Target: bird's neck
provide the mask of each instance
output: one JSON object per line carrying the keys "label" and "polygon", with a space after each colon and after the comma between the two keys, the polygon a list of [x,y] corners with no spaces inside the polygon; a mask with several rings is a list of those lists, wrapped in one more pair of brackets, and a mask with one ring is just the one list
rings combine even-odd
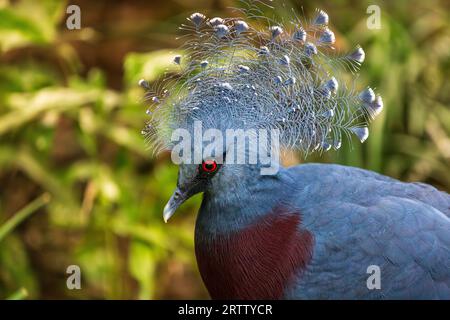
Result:
{"label": "bird's neck", "polygon": [[305,268],[311,258],[313,242],[313,237],[308,231],[301,228],[301,213],[295,208],[289,207],[289,182],[283,179],[283,173],[277,177],[254,177],[250,182],[244,174],[234,186],[225,185],[221,193],[205,193],[202,205],[196,224],[195,239],[196,256],[200,272],[211,297],[217,299],[277,299],[282,297],[285,289],[293,282],[296,274]]}
{"label": "bird's neck", "polygon": [[208,191],[204,193],[202,204],[197,221],[197,229],[205,234],[222,234],[236,231],[251,225],[262,218],[289,196],[286,192],[286,182],[284,178],[284,169],[281,169],[276,175],[270,176],[259,175],[259,167],[245,166],[241,166],[235,169],[240,171],[227,176],[222,174],[218,179],[213,182],[212,186]]}

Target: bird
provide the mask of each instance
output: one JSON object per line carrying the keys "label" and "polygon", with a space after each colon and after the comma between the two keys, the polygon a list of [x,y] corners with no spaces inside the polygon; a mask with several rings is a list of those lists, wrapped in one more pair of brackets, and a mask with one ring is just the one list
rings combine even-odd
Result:
{"label": "bird", "polygon": [[[263,1],[244,1],[247,5],[237,18],[206,17],[203,13],[193,13],[181,27],[185,32],[180,52],[173,61],[181,71],[168,70],[161,81],[152,89],[146,80],[139,81],[151,105],[148,112],[150,118],[142,132],[154,151],[170,150],[179,167],[177,187],[164,209],[163,216],[166,222],[183,202],[199,192],[204,194],[195,225],[195,254],[202,279],[212,299],[450,299],[450,195],[424,183],[406,183],[368,170],[335,164],[307,163],[285,168],[277,157],[272,158],[277,168],[270,174],[261,174],[266,164],[259,157],[252,163],[235,163],[239,152],[245,156],[270,151],[268,147],[259,149],[249,143],[239,147],[223,138],[228,130],[241,130],[259,139],[264,130],[275,130],[270,139],[279,141],[280,149],[297,151],[306,155],[340,149],[343,140],[350,144],[355,138],[362,143],[369,137],[368,124],[383,110],[383,99],[371,87],[364,87],[358,92],[358,69],[365,58],[365,51],[359,46],[349,53],[338,55],[334,47],[335,37],[329,26],[329,17],[325,11],[317,9],[313,18],[307,21],[294,15],[288,24],[269,18],[259,6]],[[189,144],[187,136],[195,136],[198,122],[217,139],[216,148],[205,156],[204,151],[211,139]],[[179,153],[181,139],[185,142],[183,151]],[[353,78],[348,85],[348,76]]]}

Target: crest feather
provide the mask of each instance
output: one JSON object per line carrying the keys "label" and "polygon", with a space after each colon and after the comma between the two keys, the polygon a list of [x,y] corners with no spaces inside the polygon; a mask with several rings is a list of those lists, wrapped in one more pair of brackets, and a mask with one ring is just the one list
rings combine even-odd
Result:
{"label": "crest feather", "polygon": [[[163,79],[149,96],[152,102],[149,125],[143,130],[155,149],[171,149],[170,139],[172,130],[179,128],[188,128],[196,120],[202,121],[203,128],[230,129],[264,129],[279,128],[281,143],[284,147],[300,150],[305,154],[314,151],[326,151],[332,148],[337,149],[341,146],[342,136],[355,136],[363,143],[368,136],[367,122],[380,112],[383,106],[381,97],[368,87],[359,94],[348,88],[342,76],[342,67],[348,65],[351,71],[364,61],[365,53],[359,46],[351,53],[337,58],[333,54],[334,33],[329,29],[328,14],[319,9],[310,25],[296,17],[288,25],[272,21],[256,13],[255,8],[247,3],[249,9],[240,9],[244,16],[239,18],[217,18],[209,19],[201,13],[194,13],[188,19],[190,23],[182,26],[187,33],[182,47],[183,55],[174,57],[177,64],[183,61],[180,73]],[[139,84],[148,90],[148,83],[142,80]],[[263,28],[254,27],[265,23]]]}

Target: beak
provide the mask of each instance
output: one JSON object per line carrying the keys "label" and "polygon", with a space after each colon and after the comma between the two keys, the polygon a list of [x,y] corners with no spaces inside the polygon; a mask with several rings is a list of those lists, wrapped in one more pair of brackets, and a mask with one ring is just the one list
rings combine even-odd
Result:
{"label": "beak", "polygon": [[175,212],[180,205],[189,198],[189,196],[188,192],[185,192],[181,191],[177,186],[177,188],[174,192],[164,208],[163,213],[163,217],[165,224]]}

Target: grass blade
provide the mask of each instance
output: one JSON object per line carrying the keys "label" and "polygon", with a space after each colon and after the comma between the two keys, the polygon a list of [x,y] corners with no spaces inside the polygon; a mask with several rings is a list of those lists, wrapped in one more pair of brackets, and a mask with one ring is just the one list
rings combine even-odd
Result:
{"label": "grass blade", "polygon": [[50,200],[50,196],[47,192],[43,194],[34,200],[25,207],[20,210],[12,217],[2,225],[0,227],[0,243],[2,240],[6,236],[18,225],[33,213],[43,206],[47,204]]}

